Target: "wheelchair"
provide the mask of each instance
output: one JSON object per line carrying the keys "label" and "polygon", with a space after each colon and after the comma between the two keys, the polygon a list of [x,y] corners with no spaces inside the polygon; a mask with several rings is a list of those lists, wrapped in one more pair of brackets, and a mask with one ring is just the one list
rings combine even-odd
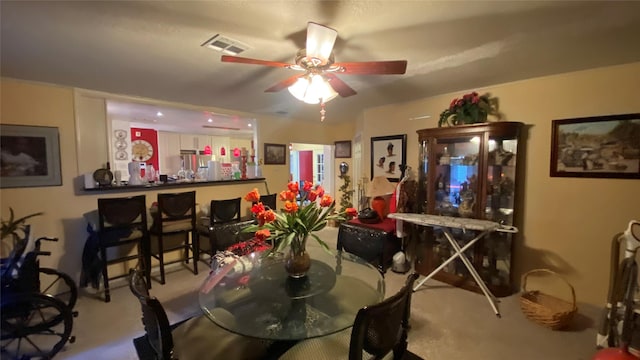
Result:
{"label": "wheelchair", "polygon": [[28,227],[25,231],[25,238],[17,243],[11,255],[0,263],[1,275],[1,291],[0,358],[13,360],[52,359],[68,342],[73,343],[76,338],[72,336],[73,318],[79,314],[73,310],[77,299],[78,291],[75,282],[66,274],[52,269],[39,266],[38,255],[51,255],[51,252],[40,250],[41,241],[58,241],[57,238],[42,237],[35,240],[30,239]]}

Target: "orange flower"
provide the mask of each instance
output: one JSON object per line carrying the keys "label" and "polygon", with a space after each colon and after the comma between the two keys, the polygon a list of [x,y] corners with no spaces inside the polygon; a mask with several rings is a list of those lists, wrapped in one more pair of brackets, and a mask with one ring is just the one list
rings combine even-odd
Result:
{"label": "orange flower", "polygon": [[254,188],[252,191],[247,194],[244,198],[247,201],[254,202],[258,202],[260,199],[260,195],[257,188]]}
{"label": "orange flower", "polygon": [[358,215],[358,211],[354,208],[350,207],[345,210],[346,215],[349,217],[354,217]]}
{"label": "orange flower", "polygon": [[296,200],[296,194],[298,193],[290,191],[286,191],[286,196],[285,200],[288,201],[292,201],[292,202]]}
{"label": "orange flower", "polygon": [[260,240],[264,240],[268,238],[271,234],[269,230],[270,229],[262,229],[255,232],[255,237]]}
{"label": "orange flower", "polygon": [[[254,214],[259,214],[265,211],[265,209],[264,205],[260,202],[259,202],[252,206],[251,211]],[[247,201],[249,201],[248,199]]]}
{"label": "orange flower", "polygon": [[323,197],[323,196],[325,192],[324,188],[320,185],[316,187],[317,196],[319,197]]}
{"label": "orange flower", "polygon": [[298,209],[298,204],[295,202],[290,201],[286,201],[285,204],[284,211],[291,214],[291,213],[295,213]]}
{"label": "orange flower", "polygon": [[332,204],[334,200],[333,199],[330,195],[323,195],[320,202],[320,206],[323,207],[328,207]]}
{"label": "orange flower", "polygon": [[260,227],[266,223],[269,223],[274,221],[276,217],[274,212],[271,210],[260,212],[257,217],[259,222]]}
{"label": "orange flower", "polygon": [[308,192],[307,199],[312,202],[316,200],[318,195],[316,191],[315,190],[311,190]]}
{"label": "orange flower", "polygon": [[276,219],[276,215],[274,211],[270,210],[266,211],[264,216],[267,223],[268,222],[272,222]]}
{"label": "orange flower", "polygon": [[303,191],[307,192],[312,189],[313,183],[308,181],[304,181]]}
{"label": "orange flower", "polygon": [[296,193],[291,191],[286,190],[279,193],[280,200],[285,201],[294,201],[296,198]]}
{"label": "orange flower", "polygon": [[288,185],[289,192],[290,191],[294,193],[298,193],[299,189],[299,187],[298,182],[290,182]]}

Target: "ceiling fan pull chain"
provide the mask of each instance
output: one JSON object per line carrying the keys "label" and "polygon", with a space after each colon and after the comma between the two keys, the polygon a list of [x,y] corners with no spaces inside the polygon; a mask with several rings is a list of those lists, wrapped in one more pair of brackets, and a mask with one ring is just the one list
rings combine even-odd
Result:
{"label": "ceiling fan pull chain", "polygon": [[321,98],[321,108],[320,112],[321,116],[321,122],[324,121],[326,112],[325,107],[325,103],[324,103]]}

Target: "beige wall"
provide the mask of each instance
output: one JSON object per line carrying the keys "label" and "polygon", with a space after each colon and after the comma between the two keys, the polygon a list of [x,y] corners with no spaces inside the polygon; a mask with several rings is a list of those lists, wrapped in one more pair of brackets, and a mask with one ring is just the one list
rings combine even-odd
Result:
{"label": "beige wall", "polygon": [[[609,247],[612,236],[623,230],[630,219],[640,219],[640,181],[619,179],[550,178],[549,171],[551,121],[555,119],[640,112],[640,63],[590,70],[498,85],[476,90],[489,92],[500,98],[500,108],[507,120],[523,122],[529,126],[526,148],[526,177],[524,185],[524,209],[520,209],[523,220],[514,258],[516,275],[536,267],[551,268],[565,275],[575,287],[579,301],[599,305],[604,304],[608,285]],[[82,214],[95,208],[98,195],[74,195],[72,180],[77,174],[76,165],[73,89],[2,79],[1,90],[1,123],[57,126],[60,130],[63,182],[62,187],[0,189],[1,214],[3,219],[10,205],[18,215],[44,210],[46,215],[32,220],[37,234],[60,237],[63,241],[50,247],[55,256],[43,259],[44,265],[57,267],[78,279],[81,253],[86,237]],[[417,167],[418,147],[416,130],[436,126],[439,114],[453,98],[466,92],[461,92],[366,110],[354,123],[339,126],[271,117],[258,116],[259,149],[263,148],[263,142],[287,144],[291,142],[325,144],[352,138],[354,133],[361,133],[363,146],[362,175],[369,177],[369,139],[373,136],[408,134],[407,154],[409,166]],[[288,180],[288,164],[262,166],[271,192],[279,192]],[[199,203],[214,197],[229,196],[229,190],[222,187],[197,188]],[[234,185],[232,191],[242,194],[254,185]],[[408,118],[430,114],[431,119],[412,121]],[[155,192],[146,192],[148,199],[155,197]]]}
{"label": "beige wall", "polygon": [[[523,220],[514,257],[517,276],[533,268],[550,268],[566,276],[576,289],[578,301],[599,305],[605,303],[608,284],[610,243],[613,236],[624,230],[631,219],[640,219],[640,181],[625,179],[553,178],[549,176],[551,121],[556,119],[630,113],[640,113],[640,62],[627,65],[595,69],[492,86],[476,90],[481,93],[488,92],[499,98],[501,110],[509,121],[519,121],[528,125],[528,137],[526,141],[526,177],[524,185],[524,208],[520,209]],[[458,97],[467,91],[454,93],[401,104],[390,105],[366,110],[363,123],[364,173],[369,174],[370,143],[367,139],[373,136],[408,134],[408,164],[416,170],[418,162],[418,145],[416,129],[436,127],[440,112],[446,108],[454,97]],[[412,121],[408,118],[430,114],[431,119]]]}
{"label": "beige wall", "polygon": [[[76,147],[77,143],[74,108],[74,92],[72,88],[2,78],[0,82],[0,124],[13,124],[49,126],[59,127],[62,176],[63,185],[54,187],[37,187],[0,189],[0,218],[7,219],[9,206],[13,208],[17,216],[43,211],[44,215],[30,220],[36,235],[58,237],[61,241],[54,244],[46,243],[46,250],[52,251],[52,256],[40,259],[43,266],[58,268],[78,280],[80,275],[82,250],[87,236],[83,214],[96,209],[98,197],[113,197],[146,194],[149,207],[156,197],[157,191],[91,194],[76,195],[73,184],[78,175]],[[333,125],[260,116],[253,114],[258,120],[258,148],[262,150],[264,142],[287,144],[291,142],[327,144],[344,139],[344,133],[353,134],[352,124]],[[197,202],[205,203],[214,198],[227,198],[244,195],[256,186],[262,194],[267,192],[264,183],[246,183],[226,186],[183,188],[179,191],[197,190]],[[289,173],[288,160],[286,165],[272,165],[262,166],[271,193],[285,189]],[[100,168],[101,164],[95,164],[94,169]]]}

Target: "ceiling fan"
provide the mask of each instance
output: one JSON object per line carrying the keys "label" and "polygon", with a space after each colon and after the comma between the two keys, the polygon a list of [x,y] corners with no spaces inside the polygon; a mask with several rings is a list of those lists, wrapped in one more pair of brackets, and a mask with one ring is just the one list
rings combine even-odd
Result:
{"label": "ceiling fan", "polygon": [[220,58],[222,62],[242,63],[286,68],[304,72],[292,76],[279,82],[264,91],[267,92],[277,92],[287,88],[297,98],[305,102],[315,104],[320,103],[323,107],[321,111],[324,120],[324,103],[334,98],[338,95],[345,97],[355,95],[356,91],[336,76],[336,74],[359,75],[404,74],[406,70],[407,60],[355,62],[335,62],[333,48],[337,35],[337,31],[326,26],[312,22],[308,22],[306,42],[306,48],[298,51],[295,60],[295,64],[225,55]]}

